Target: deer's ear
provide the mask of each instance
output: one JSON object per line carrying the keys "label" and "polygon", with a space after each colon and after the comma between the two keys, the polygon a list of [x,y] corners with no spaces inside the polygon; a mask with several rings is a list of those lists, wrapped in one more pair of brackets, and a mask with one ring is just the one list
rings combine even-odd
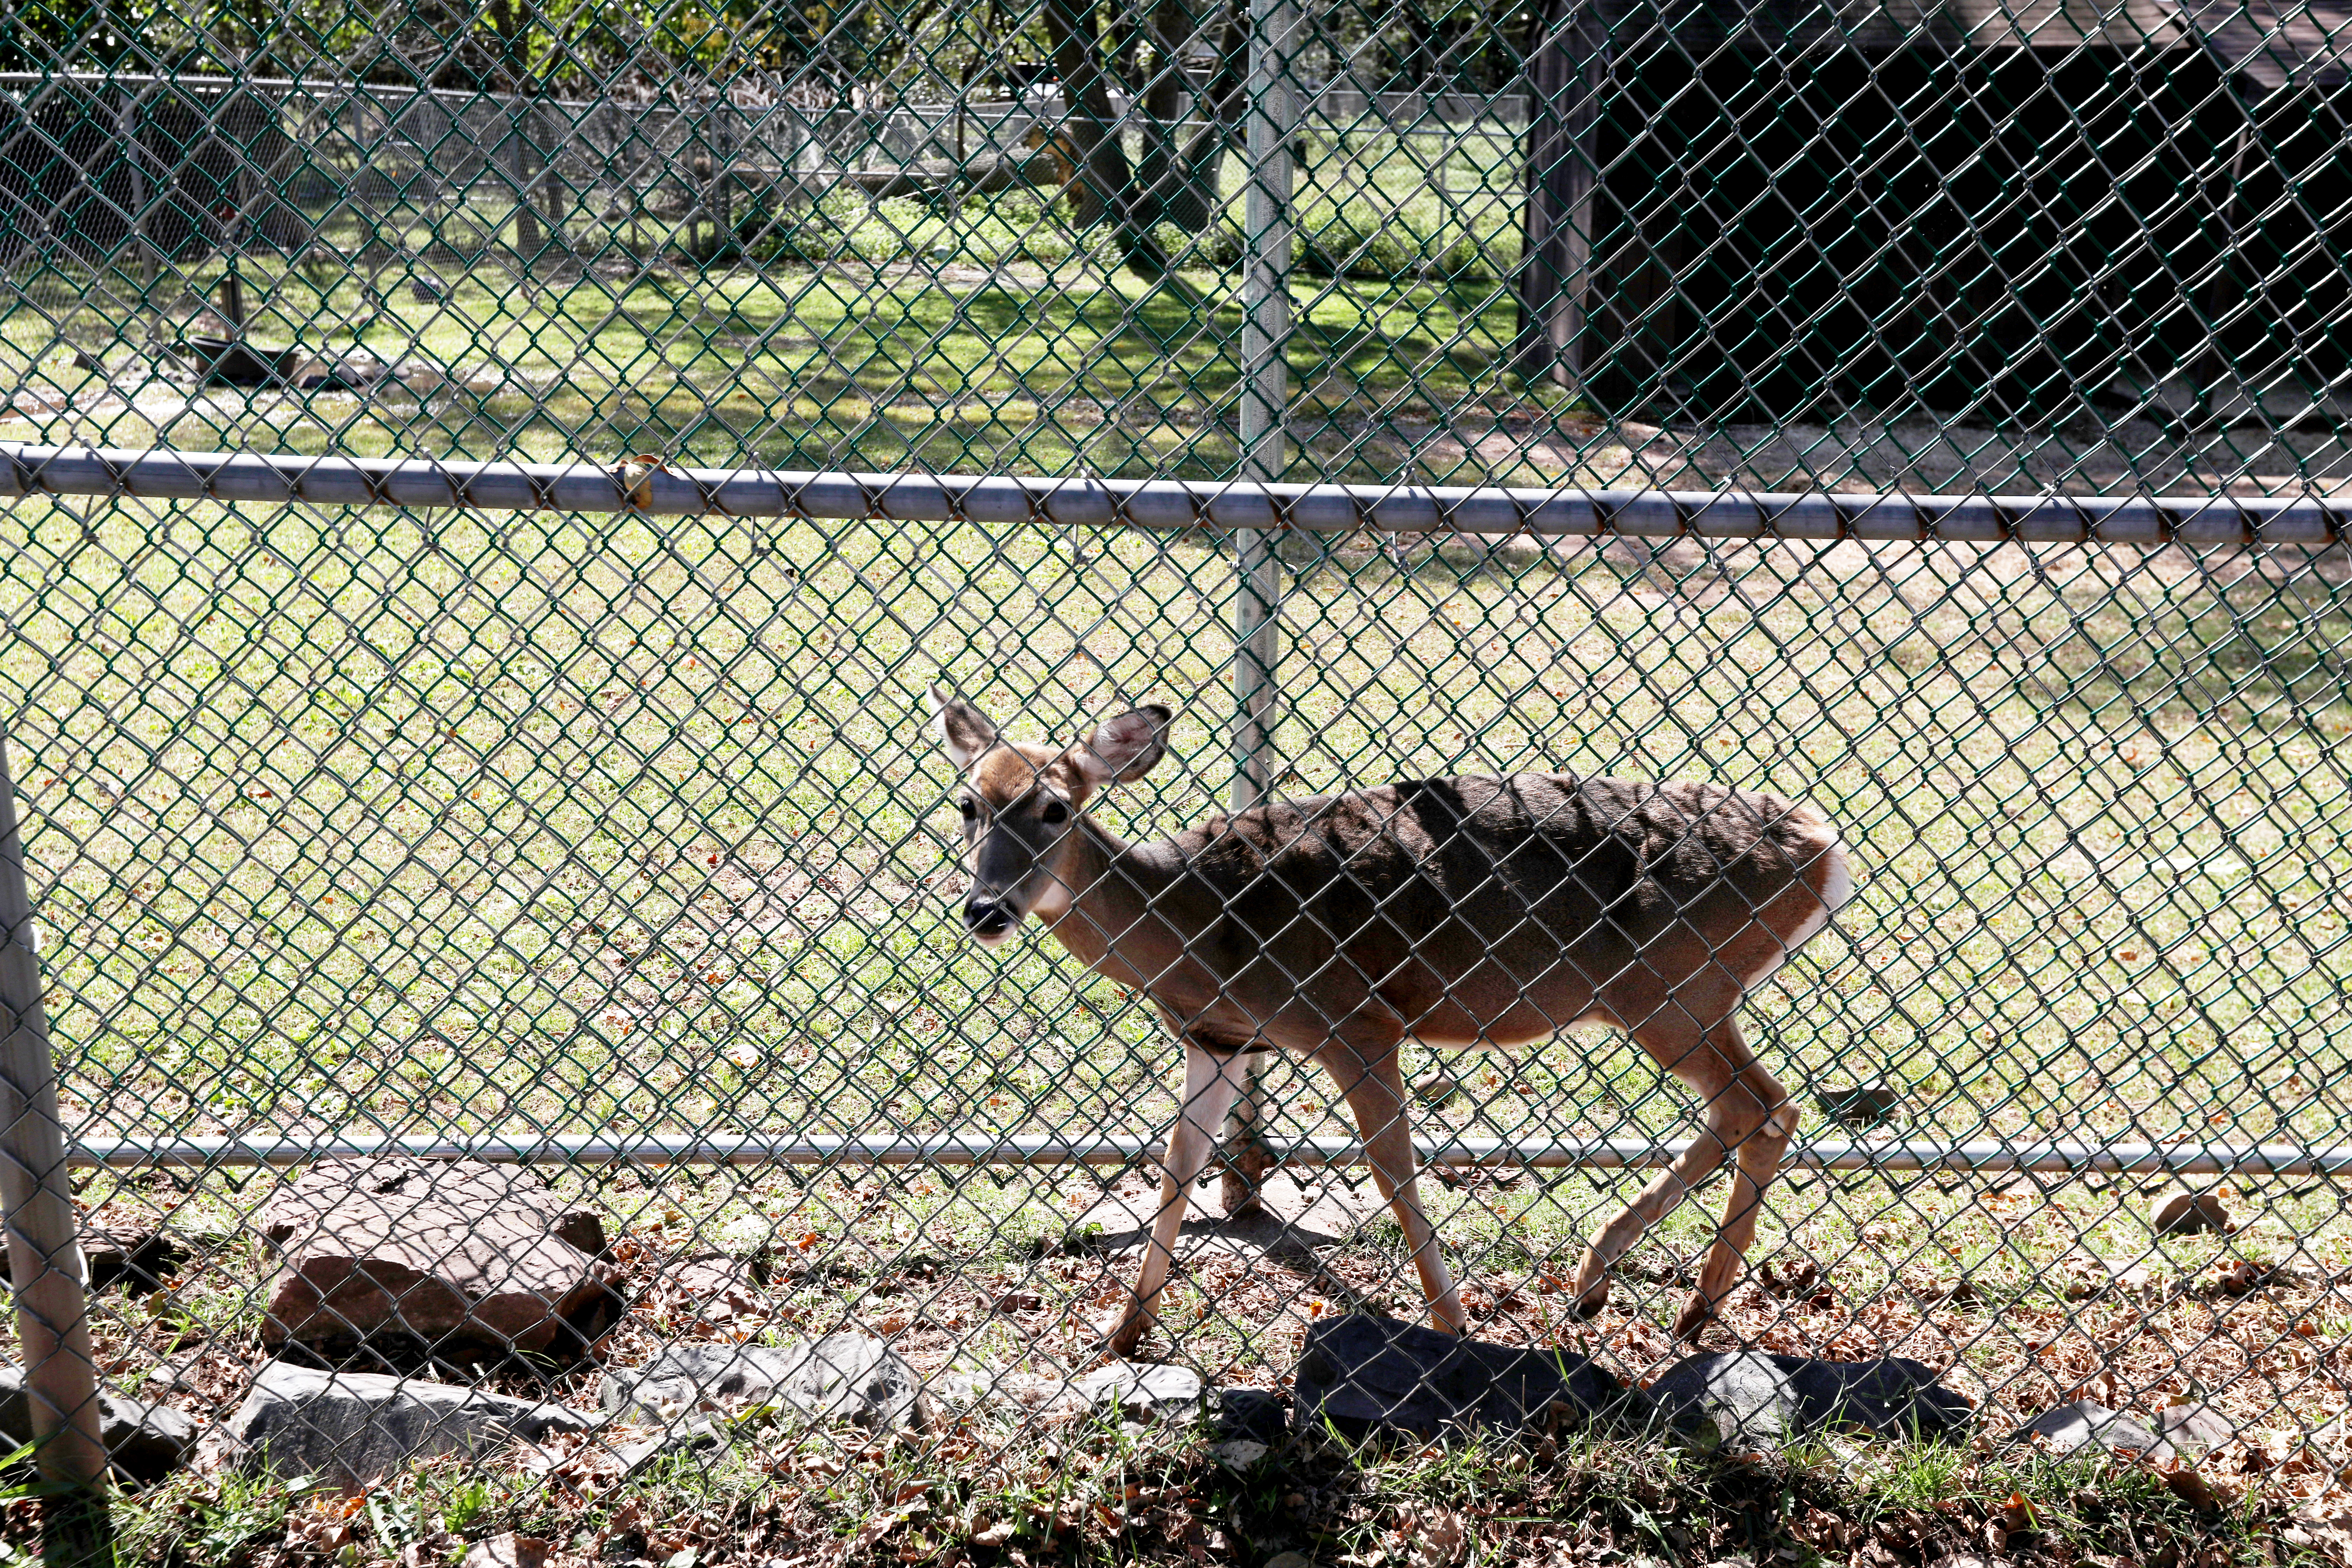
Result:
{"label": "deer's ear", "polygon": [[935,684],[930,690],[936,708],[935,721],[943,747],[959,771],[968,769],[973,761],[997,742],[997,730],[985,717],[942,685]]}
{"label": "deer's ear", "polygon": [[1071,747],[1068,757],[1089,784],[1098,788],[1115,781],[1133,781],[1145,775],[1165,754],[1164,737],[1173,717],[1171,708],[1150,704],[1106,721],[1087,739]]}

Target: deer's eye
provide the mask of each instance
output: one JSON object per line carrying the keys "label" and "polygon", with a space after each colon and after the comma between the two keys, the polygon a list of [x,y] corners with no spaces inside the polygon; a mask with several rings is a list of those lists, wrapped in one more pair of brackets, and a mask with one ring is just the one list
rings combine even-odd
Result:
{"label": "deer's eye", "polygon": [[1041,820],[1049,825],[1056,825],[1066,821],[1068,816],[1068,808],[1066,803],[1058,800],[1048,800],[1040,812]]}
{"label": "deer's eye", "polygon": [[969,821],[976,819],[978,816],[978,810],[974,802],[968,798],[960,802],[961,815],[964,820]]}

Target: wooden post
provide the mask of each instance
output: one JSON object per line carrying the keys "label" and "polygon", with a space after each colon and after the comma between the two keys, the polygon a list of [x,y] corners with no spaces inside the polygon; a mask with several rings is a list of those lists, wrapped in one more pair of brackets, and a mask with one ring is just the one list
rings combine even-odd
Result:
{"label": "wooden post", "polygon": [[0,1184],[20,1349],[26,1367],[28,1413],[42,1479],[59,1489],[43,1501],[44,1561],[54,1568],[112,1568],[110,1521],[103,1490],[107,1464],[84,1289],[85,1272],[70,1192],[55,1063],[47,1027],[21,838],[5,749],[0,742],[0,1026],[7,1031],[0,1048]]}
{"label": "wooden post", "polygon": [[[1287,347],[1291,331],[1288,287],[1293,258],[1292,152],[1297,108],[1291,58],[1297,13],[1296,0],[1251,0],[1246,138],[1250,163],[1245,201],[1240,419],[1242,472],[1251,479],[1279,480],[1286,469]],[[1231,793],[1232,809],[1244,810],[1269,794],[1276,771],[1272,732],[1280,647],[1280,574],[1274,531],[1243,530],[1236,535],[1234,671],[1235,774]],[[1261,1132],[1266,1117],[1262,1081],[1265,1055],[1244,1057],[1246,1079],[1224,1129],[1228,1163],[1220,1186],[1229,1217],[1258,1207],[1258,1189],[1273,1163]]]}

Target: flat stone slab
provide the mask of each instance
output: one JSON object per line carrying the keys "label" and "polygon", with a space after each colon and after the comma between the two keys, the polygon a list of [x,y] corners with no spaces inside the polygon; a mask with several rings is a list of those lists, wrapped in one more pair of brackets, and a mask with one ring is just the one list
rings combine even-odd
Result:
{"label": "flat stone slab", "polygon": [[2040,1435],[2053,1453],[2072,1453],[2089,1445],[2113,1453],[2137,1452],[2159,1459],[2176,1457],[2170,1444],[2134,1418],[2093,1401],[2080,1400],[2051,1409],[2021,1430],[2021,1435]]}
{"label": "flat stone slab", "polygon": [[2169,1405],[2158,1413],[2161,1436],[2179,1455],[2194,1461],[2233,1440],[2238,1436],[2235,1425],[2220,1412],[2202,1403],[2189,1402]]}
{"label": "flat stone slab", "polygon": [[1557,1422],[1573,1428],[1598,1422],[1644,1426],[1654,1411],[1648,1395],[1625,1388],[1591,1361],[1574,1352],[1506,1347],[1446,1334],[1377,1314],[1352,1314],[1316,1321],[1308,1331],[1297,1370],[1293,1422],[1298,1431],[1315,1430],[1327,1422],[1345,1436],[1360,1439],[1384,1431],[1426,1437],[1475,1427],[1505,1434],[1546,1429]]}
{"label": "flat stone slab", "polygon": [[1700,1437],[1743,1446],[1772,1446],[1784,1437],[1855,1426],[1889,1438],[1948,1438],[1965,1433],[1975,1414],[1967,1398],[1942,1385],[1935,1370],[1916,1361],[1895,1357],[1849,1363],[1750,1351],[1691,1356],[1666,1370],[1651,1386],[1648,1393],[1677,1427]]}
{"label": "flat stone slab", "polygon": [[478,1455],[519,1442],[535,1443],[560,1433],[586,1431],[601,1424],[595,1416],[560,1405],[539,1404],[433,1381],[386,1374],[325,1372],[274,1360],[261,1367],[245,1400],[230,1416],[225,1431],[241,1467],[351,1490],[399,1472],[418,1458],[450,1453]]}
{"label": "flat stone slab", "polygon": [[921,1378],[880,1340],[856,1333],[840,1333],[776,1347],[739,1344],[681,1343],[666,1345],[640,1367],[607,1369],[602,1394],[603,1409],[620,1421],[669,1424],[714,1411],[724,1412],[763,1404],[789,1407],[811,1420],[845,1419],[875,1430],[928,1426],[930,1414]]}
{"label": "flat stone slab", "polygon": [[[197,1425],[186,1415],[166,1406],[149,1404],[100,1389],[101,1436],[114,1468],[140,1484],[159,1480],[180,1467],[197,1439]],[[22,1367],[0,1368],[0,1445],[11,1451],[33,1440],[30,1401]]]}
{"label": "flat stone slab", "polygon": [[1078,1380],[1077,1390],[1081,1398],[1095,1408],[1116,1413],[1124,1417],[1154,1420],[1194,1415],[1202,1407],[1204,1387],[1199,1376],[1189,1369],[1175,1365],[1119,1363],[1101,1368]]}

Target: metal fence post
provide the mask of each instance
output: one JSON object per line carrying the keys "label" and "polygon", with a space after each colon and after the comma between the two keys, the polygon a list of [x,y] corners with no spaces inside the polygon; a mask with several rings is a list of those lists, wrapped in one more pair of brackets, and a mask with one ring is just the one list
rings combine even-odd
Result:
{"label": "metal fence post", "polygon": [[[1250,164],[1245,203],[1244,307],[1239,410],[1242,472],[1252,480],[1279,480],[1286,468],[1287,349],[1290,333],[1292,148],[1297,112],[1290,60],[1297,13],[1295,0],[1251,0],[1246,140]],[[1235,775],[1230,795],[1234,810],[1247,808],[1269,793],[1275,773],[1272,730],[1279,648],[1280,578],[1275,531],[1244,530],[1236,532],[1234,671]],[[1262,1080],[1268,1056],[1245,1057],[1247,1080],[1228,1118],[1222,1196],[1229,1216],[1257,1207],[1259,1185],[1274,1163],[1262,1132],[1267,1117]]]}
{"label": "metal fence post", "polygon": [[59,1568],[111,1563],[110,1523],[102,1489],[107,1465],[84,1289],[85,1274],[71,1196],[56,1068],[48,1037],[15,794],[0,736],[0,1021],[8,1030],[0,1047],[0,1184],[20,1348],[26,1369],[28,1415],[42,1479],[61,1489],[43,1504],[45,1561]]}

